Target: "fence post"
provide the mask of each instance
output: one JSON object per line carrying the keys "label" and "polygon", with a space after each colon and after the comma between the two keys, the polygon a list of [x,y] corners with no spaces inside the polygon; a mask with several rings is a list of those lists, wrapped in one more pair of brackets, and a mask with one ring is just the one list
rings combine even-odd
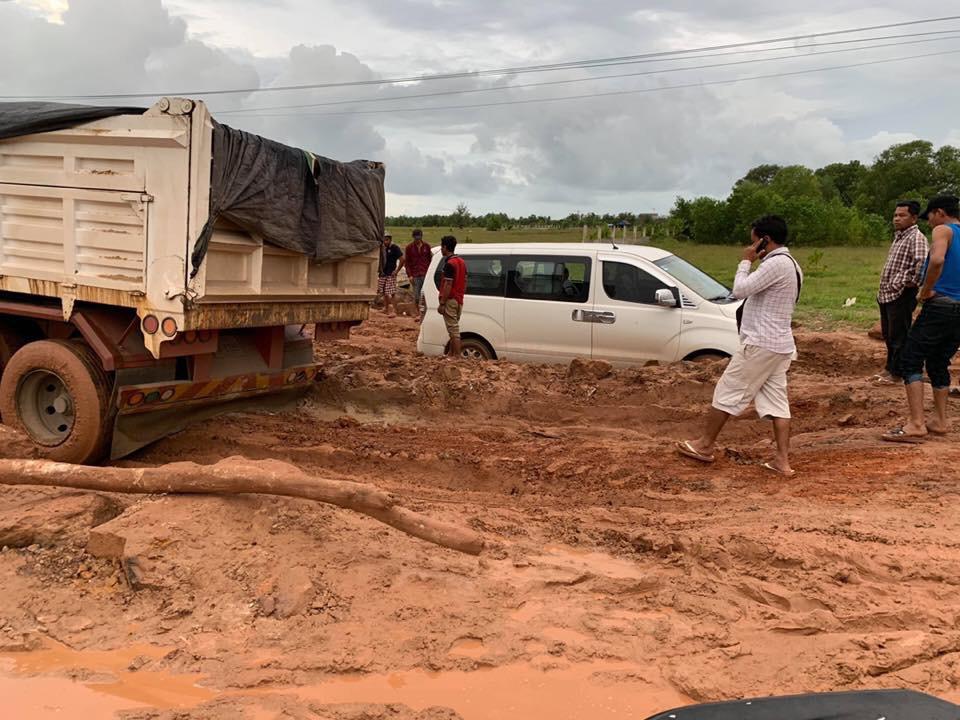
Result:
{"label": "fence post", "polygon": [[584,224],[582,228],[582,242],[585,243],[587,242],[588,230],[588,229],[586,224]]}

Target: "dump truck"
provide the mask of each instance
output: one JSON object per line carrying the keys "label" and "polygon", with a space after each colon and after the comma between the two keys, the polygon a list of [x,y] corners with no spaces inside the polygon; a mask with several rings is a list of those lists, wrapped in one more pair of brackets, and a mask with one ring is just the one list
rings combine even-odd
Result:
{"label": "dump truck", "polygon": [[149,108],[98,107],[44,103],[0,103],[0,414],[4,423],[21,429],[35,446],[38,456],[64,462],[88,464],[122,456],[213,414],[297,397],[319,377],[312,344],[342,338],[366,318],[375,295],[384,216],[383,164],[367,161],[341,163],[219,124],[202,101],[164,97]]}

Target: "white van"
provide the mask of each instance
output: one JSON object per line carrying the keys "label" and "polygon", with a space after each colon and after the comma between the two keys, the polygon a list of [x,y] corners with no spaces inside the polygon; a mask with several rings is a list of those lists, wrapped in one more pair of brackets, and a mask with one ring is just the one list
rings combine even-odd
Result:
{"label": "white van", "polygon": [[[680,257],[655,247],[605,243],[507,244],[458,245],[457,254],[465,261],[468,272],[467,288],[460,325],[464,356],[480,359],[502,359],[527,362],[567,362],[576,357],[606,360],[621,366],[654,360],[662,362],[733,355],[739,344],[735,315],[739,302],[733,299],[728,288]],[[416,348],[425,355],[443,355],[449,339],[442,316],[437,312],[442,255],[436,250],[424,287],[426,310]]]}

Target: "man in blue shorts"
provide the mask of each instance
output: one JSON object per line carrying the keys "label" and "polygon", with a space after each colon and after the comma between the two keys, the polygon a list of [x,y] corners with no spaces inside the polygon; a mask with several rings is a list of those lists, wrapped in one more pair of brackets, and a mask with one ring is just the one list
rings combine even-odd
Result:
{"label": "man in blue shorts", "polygon": [[[946,413],[950,389],[950,364],[960,345],[960,197],[944,195],[931,199],[921,216],[933,229],[929,255],[923,271],[923,279],[918,296],[922,309],[908,336],[902,355],[902,372],[909,409],[909,419],[905,424],[884,434],[882,439],[893,442],[920,443],[928,434],[945,435],[949,430]],[[924,367],[931,381],[934,401],[934,414],[929,420],[924,416]]]}

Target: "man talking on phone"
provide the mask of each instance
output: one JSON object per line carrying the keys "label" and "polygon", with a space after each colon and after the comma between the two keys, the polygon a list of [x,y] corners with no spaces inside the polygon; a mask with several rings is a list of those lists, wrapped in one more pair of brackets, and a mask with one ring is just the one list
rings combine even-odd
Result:
{"label": "man talking on phone", "polygon": [[[788,241],[788,228],[783,218],[771,214],[756,220],[751,227],[751,244],[745,248],[735,276],[733,296],[745,301],[737,313],[741,344],[715,388],[712,406],[707,415],[703,434],[696,440],[677,442],[678,453],[705,463],[715,462],[715,440],[730,417],[741,415],[753,402],[759,417],[772,420],[777,452],[774,459],[761,465],[766,469],[787,477],[796,474],[789,463],[790,413],[787,388],[787,373],[797,351],[792,331],[792,318],[803,281],[802,271],[786,246]],[[752,264],[758,260],[760,264],[751,272]]]}

